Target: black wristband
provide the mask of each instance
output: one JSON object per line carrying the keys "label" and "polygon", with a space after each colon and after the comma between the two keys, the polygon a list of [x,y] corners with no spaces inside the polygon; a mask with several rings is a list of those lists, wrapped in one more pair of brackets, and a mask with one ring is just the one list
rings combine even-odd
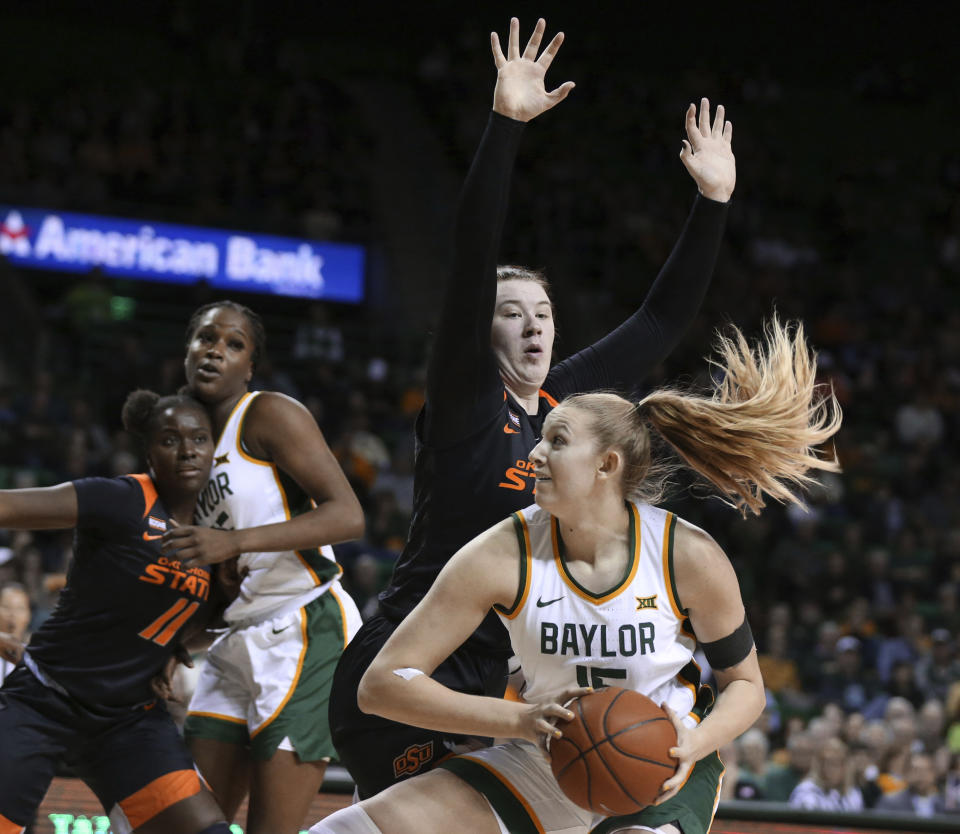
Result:
{"label": "black wristband", "polygon": [[701,643],[704,654],[711,667],[718,669],[725,669],[736,665],[746,658],[754,646],[754,640],[750,626],[745,614],[743,623],[736,629],[728,635],[715,641]]}

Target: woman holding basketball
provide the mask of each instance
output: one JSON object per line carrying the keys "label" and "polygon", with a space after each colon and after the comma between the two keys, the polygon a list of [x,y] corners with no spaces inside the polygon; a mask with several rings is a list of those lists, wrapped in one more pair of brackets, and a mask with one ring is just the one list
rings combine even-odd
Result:
{"label": "woman holding basketball", "polygon": [[181,526],[165,533],[163,550],[190,565],[209,565],[238,557],[240,592],[223,615],[229,628],[211,647],[187,713],[185,733],[196,762],[230,820],[249,791],[248,830],[252,834],[286,834],[297,831],[322,782],[327,760],[334,754],[327,721],[327,704],[334,666],[360,622],[359,612],[338,581],[341,570],[329,545],[361,536],[364,517],[359,503],[311,414],[298,402],[277,392],[249,392],[248,384],[265,347],[265,332],[259,317],[244,305],[220,300],[196,309],[187,327],[185,370],[190,392],[208,408],[216,439],[212,472],[195,508],[199,526]]}
{"label": "woman holding basketball", "polygon": [[[738,331],[719,341],[722,380],[710,398],[662,388],[636,403],[605,393],[574,395],[547,415],[543,438],[529,455],[537,480],[536,503],[483,533],[455,554],[421,604],[397,629],[363,678],[359,694],[361,708],[393,719],[432,728],[514,740],[447,760],[437,768],[319,822],[312,833],[355,832],[398,834],[466,830],[477,833],[648,830],[702,834],[709,830],[723,768],[715,751],[754,723],[765,703],[762,680],[736,576],[727,557],[707,534],[654,505],[673,466],[650,454],[653,431],[725,500],[745,513],[761,511],[765,497],[800,503],[790,489],[809,483],[809,469],[837,470],[836,461],[819,458],[814,450],[838,430],[841,418],[835,399],[814,390],[815,366],[799,326],[792,330],[774,321],[767,327],[764,342],[751,348]],[[567,699],[610,683],[636,690],[663,705],[677,731],[677,772],[664,783],[656,804],[628,817],[599,817],[574,805],[560,790],[538,745],[546,738],[562,736]],[[491,607],[507,627],[527,680],[523,703],[456,693],[429,677],[434,668],[467,637]],[[691,657],[698,640],[714,668],[720,694],[715,704]]]}
{"label": "woman holding basketball", "polygon": [[[544,419],[560,399],[572,393],[602,389],[635,390],[676,344],[696,314],[711,277],[736,176],[730,127],[720,106],[711,125],[709,102],[687,109],[681,159],[700,191],[679,240],[638,311],[600,341],[551,366],[555,333],[552,306],[542,274],[527,269],[496,266],[510,190],[510,178],[525,124],[563,101],[574,85],[569,81],[548,92],[543,80],[562,43],[560,32],[540,51],[546,22],[539,20],[525,48],[520,45],[518,20],[512,18],[506,54],[493,34],[492,50],[498,74],[489,121],[465,182],[457,212],[454,256],[429,362],[425,405],[416,423],[415,503],[408,540],[380,602],[380,613],[366,622],[338,663],[330,706],[331,729],[340,760],[349,769],[362,799],[433,765],[455,747],[472,741],[457,733],[432,732],[360,712],[355,695],[362,676],[387,639],[422,598],[453,554],[478,534],[533,501],[534,480],[526,458],[542,433]],[[492,613],[436,671],[434,678],[463,693],[503,695],[511,651],[506,631]]]}

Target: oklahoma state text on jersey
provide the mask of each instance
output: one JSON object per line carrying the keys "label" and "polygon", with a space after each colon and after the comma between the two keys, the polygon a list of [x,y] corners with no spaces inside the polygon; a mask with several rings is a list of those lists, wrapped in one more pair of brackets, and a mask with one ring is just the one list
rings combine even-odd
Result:
{"label": "oklahoma state text on jersey", "polygon": [[133,475],[116,478],[91,478],[74,481],[79,506],[74,559],[56,609],[33,636],[26,650],[42,672],[81,702],[111,707],[132,706],[155,700],[150,683],[169,658],[178,635],[193,617],[205,618],[210,592],[210,573],[208,567],[183,568],[179,562],[160,553],[161,538],[171,519],[148,475]]}

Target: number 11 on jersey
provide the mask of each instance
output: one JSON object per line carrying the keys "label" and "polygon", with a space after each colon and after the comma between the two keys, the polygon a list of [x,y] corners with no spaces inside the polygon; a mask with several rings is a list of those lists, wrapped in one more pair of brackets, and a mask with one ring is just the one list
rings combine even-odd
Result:
{"label": "number 11 on jersey", "polygon": [[196,601],[188,603],[186,598],[181,597],[169,608],[138,634],[146,640],[151,640],[161,646],[166,646],[169,641],[198,608],[200,603]]}

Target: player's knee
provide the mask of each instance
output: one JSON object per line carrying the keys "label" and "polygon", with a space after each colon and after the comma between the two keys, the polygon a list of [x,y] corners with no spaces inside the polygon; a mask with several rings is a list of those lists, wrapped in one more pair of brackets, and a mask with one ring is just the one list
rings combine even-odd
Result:
{"label": "player's knee", "polygon": [[381,830],[368,815],[361,805],[353,805],[338,811],[322,820],[309,829],[309,834],[382,834]]}

